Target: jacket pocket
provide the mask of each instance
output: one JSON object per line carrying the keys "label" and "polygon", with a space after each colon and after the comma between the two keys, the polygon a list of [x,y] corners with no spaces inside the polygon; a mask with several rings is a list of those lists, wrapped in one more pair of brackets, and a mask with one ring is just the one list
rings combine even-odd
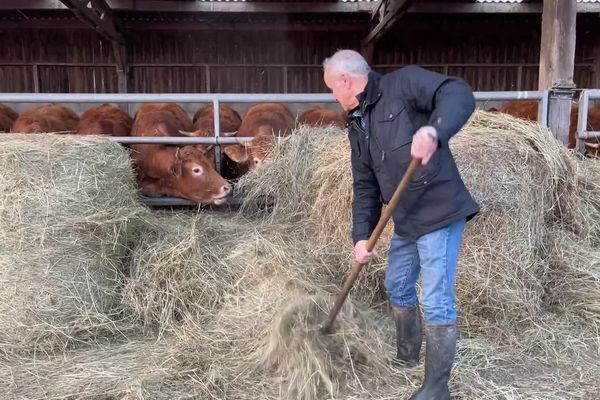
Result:
{"label": "jacket pocket", "polygon": [[[405,174],[412,159],[411,155],[412,141],[412,137],[407,138],[401,135],[394,144],[390,152],[388,165],[393,175],[396,175],[396,182],[399,183]],[[416,190],[424,188],[439,174],[441,167],[441,158],[440,149],[437,149],[426,166],[419,166],[408,186],[408,190]]]}

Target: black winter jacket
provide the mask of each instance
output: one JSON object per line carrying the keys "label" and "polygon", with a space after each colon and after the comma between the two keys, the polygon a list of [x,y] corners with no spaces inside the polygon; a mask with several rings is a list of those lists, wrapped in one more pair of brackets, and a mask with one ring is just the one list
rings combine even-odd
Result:
{"label": "black winter jacket", "polygon": [[415,66],[408,66],[385,75],[370,72],[367,85],[364,91],[358,95],[359,106],[348,115],[348,133],[350,142],[354,197],[353,210],[353,241],[367,240],[380,218],[382,203],[387,204],[407,169],[411,159],[411,147],[413,136],[420,127],[430,125],[436,128],[439,141],[438,148],[426,166],[421,167],[411,182],[393,215],[395,231],[399,236],[414,240],[423,235],[463,218],[470,220],[480,209],[464,185],[448,145],[449,139],[461,129],[474,111],[475,103],[471,88],[462,80],[450,77]]}

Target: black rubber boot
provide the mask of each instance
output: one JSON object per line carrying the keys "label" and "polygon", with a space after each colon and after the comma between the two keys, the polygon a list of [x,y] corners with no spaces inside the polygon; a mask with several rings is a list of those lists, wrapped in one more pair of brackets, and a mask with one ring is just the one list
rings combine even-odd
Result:
{"label": "black rubber boot", "polygon": [[420,312],[418,304],[410,307],[393,307],[393,312],[395,320],[396,329],[397,355],[396,364],[401,366],[412,367],[416,366],[419,362],[422,342],[422,333]]}
{"label": "black rubber boot", "polygon": [[448,383],[456,351],[456,345],[457,331],[455,325],[425,325],[426,345],[425,368],[425,378],[422,386],[409,400],[451,400]]}

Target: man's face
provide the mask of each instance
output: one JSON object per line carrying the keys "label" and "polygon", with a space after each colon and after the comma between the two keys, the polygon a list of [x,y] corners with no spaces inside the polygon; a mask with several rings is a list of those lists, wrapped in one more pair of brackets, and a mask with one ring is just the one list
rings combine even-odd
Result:
{"label": "man's face", "polygon": [[345,111],[349,111],[358,105],[358,101],[354,92],[352,82],[352,77],[347,74],[342,74],[331,71],[329,69],[325,69],[324,74],[324,81],[326,85],[332,92],[335,98],[340,104]]}

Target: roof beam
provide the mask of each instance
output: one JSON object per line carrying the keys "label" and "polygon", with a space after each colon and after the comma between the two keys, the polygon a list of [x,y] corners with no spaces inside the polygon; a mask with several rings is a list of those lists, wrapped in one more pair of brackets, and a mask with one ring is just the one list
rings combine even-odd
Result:
{"label": "roof beam", "polygon": [[116,19],[114,17],[111,9],[108,5],[105,0],[61,0],[61,2],[71,10],[85,23],[90,26],[103,36],[112,41],[115,41],[122,45],[125,43],[125,39],[117,25]]}
{"label": "roof beam", "polygon": [[412,0],[380,0],[372,16],[372,29],[363,42],[363,46],[375,41],[391,28],[394,24],[407,10],[412,2]]}
{"label": "roof beam", "polygon": [[[428,13],[441,14],[446,13],[450,14],[489,13],[542,13],[543,5],[541,2],[537,3],[520,3],[516,4],[506,3],[452,3],[440,1],[438,2],[414,3],[407,12],[414,13]],[[596,13],[600,12],[600,3],[577,3],[577,13]]]}
{"label": "roof beam", "polygon": [[112,10],[105,0],[59,0],[66,6],[81,20],[86,24],[90,26],[100,34],[110,40],[112,45],[113,51],[117,66],[118,90],[122,93],[127,92],[127,77],[128,69],[126,55],[126,44],[122,29],[118,21],[114,16]]}
{"label": "roof beam", "polygon": [[[297,1],[292,1],[283,3],[219,2],[186,1],[166,0],[107,0],[113,10],[126,11],[158,11],[167,12],[171,11],[194,12],[231,12],[286,13],[366,12],[370,13],[373,9],[373,4],[380,4],[384,1],[372,2],[342,2],[320,3]],[[416,13],[542,13],[542,3],[521,3],[517,4],[505,3],[454,3],[441,1],[435,2],[414,2],[407,12]],[[0,0],[0,10],[64,10],[68,8],[59,0]],[[600,3],[577,3],[577,13],[600,13]]]}
{"label": "roof beam", "polygon": [[[160,0],[106,0],[113,10],[123,11],[170,12],[229,12],[252,13],[343,13],[358,12],[371,13],[373,6],[373,2],[330,2],[320,3],[301,1],[273,2],[224,2]],[[68,8],[58,0],[0,0],[0,10],[58,10]]]}

